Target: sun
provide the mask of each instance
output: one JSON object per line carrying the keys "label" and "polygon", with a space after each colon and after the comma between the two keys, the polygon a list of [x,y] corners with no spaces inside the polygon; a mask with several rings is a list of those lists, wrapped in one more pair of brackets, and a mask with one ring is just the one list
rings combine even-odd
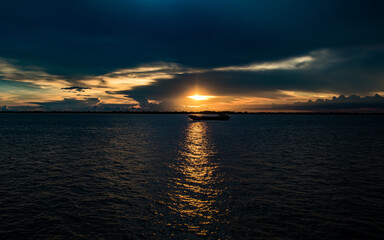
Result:
{"label": "sun", "polygon": [[201,100],[208,100],[212,98],[214,98],[214,96],[209,96],[196,94],[192,96],[190,96],[186,97],[191,99],[200,101]]}

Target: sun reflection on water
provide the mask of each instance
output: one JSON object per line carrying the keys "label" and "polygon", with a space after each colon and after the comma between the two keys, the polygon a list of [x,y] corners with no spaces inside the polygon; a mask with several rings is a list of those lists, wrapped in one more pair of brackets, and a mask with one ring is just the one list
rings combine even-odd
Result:
{"label": "sun reflection on water", "polygon": [[169,180],[169,196],[170,200],[168,206],[172,213],[173,217],[176,221],[172,223],[173,227],[184,231],[193,232],[198,235],[209,235],[214,234],[216,230],[215,226],[218,221],[217,216],[221,215],[217,205],[217,199],[222,191],[215,186],[221,181],[220,177],[216,174],[217,164],[213,161],[215,157],[216,153],[215,147],[209,136],[208,127],[206,122],[191,122],[186,130],[185,138],[181,143],[181,149],[179,153],[179,159],[171,166],[176,172],[175,176]]}

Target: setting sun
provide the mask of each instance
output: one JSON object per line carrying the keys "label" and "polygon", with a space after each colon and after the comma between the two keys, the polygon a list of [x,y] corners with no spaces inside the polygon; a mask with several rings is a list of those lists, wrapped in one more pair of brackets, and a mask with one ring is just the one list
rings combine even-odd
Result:
{"label": "setting sun", "polygon": [[214,96],[209,96],[194,94],[196,95],[190,96],[187,97],[194,100],[208,100],[212,98],[214,98]]}

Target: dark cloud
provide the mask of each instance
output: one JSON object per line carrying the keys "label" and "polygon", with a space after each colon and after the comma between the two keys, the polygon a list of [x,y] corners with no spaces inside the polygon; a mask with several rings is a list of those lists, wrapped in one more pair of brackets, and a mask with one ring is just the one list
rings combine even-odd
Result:
{"label": "dark cloud", "polygon": [[38,106],[10,106],[12,107],[7,107],[8,111],[43,111],[44,109]]}
{"label": "dark cloud", "polygon": [[1,111],[9,111],[9,109],[5,104],[1,109]]}
{"label": "dark cloud", "polygon": [[61,88],[61,89],[73,92],[85,92],[84,90],[90,89],[92,88],[86,87],[72,86],[74,87],[67,87]]}
{"label": "dark cloud", "polygon": [[[150,85],[134,87],[132,90],[113,92],[115,93],[124,94],[140,102],[142,99],[169,100],[176,97],[186,96],[186,93],[192,93],[197,89],[204,91],[208,91],[209,94],[221,96],[252,96],[257,97],[276,98],[285,97],[281,91],[299,91],[329,93],[348,94],[368,94],[372,92],[376,92],[384,87],[384,83],[383,79],[384,73],[384,50],[381,46],[376,48],[342,49],[332,51],[328,50],[317,51],[307,54],[314,59],[306,64],[306,68],[301,68],[301,65],[293,69],[278,69],[280,68],[287,67],[284,60],[276,63],[268,63],[277,68],[272,70],[243,71],[239,70],[235,71],[207,71],[199,73],[189,73],[176,75],[171,79],[165,79],[159,80]],[[260,63],[260,67],[266,64]]]}
{"label": "dark cloud", "polygon": [[159,103],[149,102],[148,98],[141,96],[130,95],[125,97],[131,98],[138,102],[140,110],[151,111],[171,111],[180,110],[180,106],[179,106],[176,104],[166,100]]}
{"label": "dark cloud", "polygon": [[38,102],[31,102],[28,104],[34,104],[38,106],[15,106],[8,108],[8,110],[17,111],[35,111],[39,110],[46,111],[123,111],[134,110],[134,107],[137,107],[137,104],[108,104],[102,103],[100,99],[96,98],[88,98],[81,100],[70,98],[66,98],[60,101]]}
{"label": "dark cloud", "polygon": [[98,108],[95,110],[100,111],[135,111],[137,108],[137,104],[100,104]]}
{"label": "dark cloud", "polygon": [[48,72],[64,76],[69,79],[81,76],[100,75],[121,68],[133,67],[145,63],[157,61],[174,62],[193,67],[214,67],[244,64],[255,61],[269,61],[298,55],[314,49],[359,45],[369,45],[383,43],[384,33],[381,29],[384,17],[381,11],[384,4],[380,1],[351,0],[347,2],[340,0],[318,0],[312,1],[296,0],[290,1],[280,0],[202,1],[179,1],[167,0],[163,1],[119,0],[104,1],[100,0],[37,1],[16,0],[3,2],[0,11],[0,29],[3,36],[0,40],[0,52],[2,56],[17,60],[20,65],[36,65],[46,68]]}
{"label": "dark cloud", "polygon": [[290,110],[295,111],[299,110],[312,111],[337,111],[370,112],[384,112],[384,97],[377,94],[375,96],[371,96],[361,97],[356,95],[352,95],[348,97],[341,95],[338,97],[334,97],[331,99],[318,99],[314,101],[309,100],[308,102],[298,102],[293,104],[273,105],[271,109],[278,110]]}
{"label": "dark cloud", "polygon": [[88,98],[84,100],[80,100],[69,98],[65,98],[65,99],[61,101],[41,102],[30,102],[30,104],[36,104],[40,106],[40,108],[41,108],[47,111],[87,111],[96,109],[100,103],[100,99],[96,98]]}

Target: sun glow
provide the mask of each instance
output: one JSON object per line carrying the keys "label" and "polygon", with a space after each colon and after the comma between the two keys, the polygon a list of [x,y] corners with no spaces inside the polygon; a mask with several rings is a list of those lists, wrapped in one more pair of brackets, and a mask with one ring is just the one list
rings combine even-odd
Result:
{"label": "sun glow", "polygon": [[196,94],[192,96],[188,96],[188,98],[195,100],[208,100],[212,98],[214,98],[214,96],[211,96],[201,95]]}

